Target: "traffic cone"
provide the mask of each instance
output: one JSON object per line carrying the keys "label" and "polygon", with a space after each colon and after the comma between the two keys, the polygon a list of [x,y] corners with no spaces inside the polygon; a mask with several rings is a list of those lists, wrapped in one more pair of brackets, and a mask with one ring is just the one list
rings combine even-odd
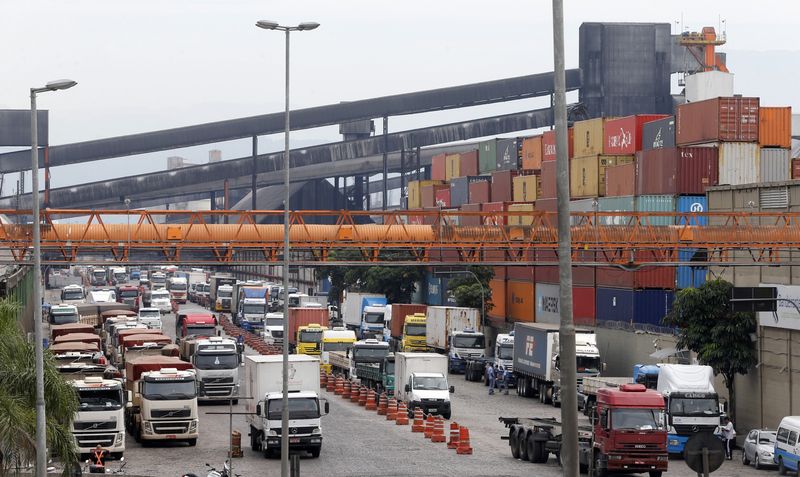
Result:
{"label": "traffic cone", "polygon": [[336,379],[333,375],[329,375],[327,382],[326,391],[329,392],[334,392],[334,391],[336,387]]}
{"label": "traffic cone", "polygon": [[327,386],[327,376],[324,371],[320,371],[320,388],[326,388]]}
{"label": "traffic cone", "polygon": [[393,398],[388,401],[388,403],[386,416],[386,420],[396,420],[397,416],[397,400]]}
{"label": "traffic cone", "polygon": [[351,402],[356,403],[358,403],[360,395],[360,388],[357,383],[353,382],[352,381],[351,386],[352,391],[350,397]]}
{"label": "traffic cone", "polygon": [[336,395],[342,395],[344,391],[343,382],[341,376],[337,376],[335,380],[335,384],[334,393]]}
{"label": "traffic cone", "polygon": [[386,393],[381,393],[380,398],[377,410],[377,414],[380,415],[386,415],[387,413],[388,403],[388,399]]}
{"label": "traffic cone", "polygon": [[434,421],[433,433],[431,437],[431,441],[437,443],[442,443],[446,442],[446,437],[444,431],[444,421],[441,416],[437,416]]}
{"label": "traffic cone", "polygon": [[345,399],[349,399],[351,394],[351,384],[349,380],[345,380],[344,383],[344,390],[341,396]]}
{"label": "traffic cone", "polygon": [[408,412],[407,407],[405,401],[400,401],[397,413],[396,421],[396,425],[409,425]]}
{"label": "traffic cone", "polygon": [[468,427],[460,427],[459,442],[458,446],[456,450],[457,454],[462,455],[470,455],[473,453],[473,449],[471,448]]}
{"label": "traffic cone", "polygon": [[417,433],[424,432],[425,427],[424,416],[422,409],[418,407],[414,409],[414,419],[412,424],[411,431]]}
{"label": "traffic cone", "polygon": [[358,401],[359,406],[365,407],[367,402],[368,396],[371,391],[366,388],[366,387],[362,386],[360,395]]}
{"label": "traffic cone", "polygon": [[375,391],[374,390],[370,390],[365,404],[365,409],[369,411],[373,411],[377,410],[376,395]]}
{"label": "traffic cone", "polygon": [[424,437],[429,439],[432,437],[434,424],[434,419],[433,415],[429,414],[425,422],[424,433]]}
{"label": "traffic cone", "polygon": [[448,449],[457,449],[459,441],[459,425],[455,422],[451,422],[450,427],[450,439],[447,445]]}

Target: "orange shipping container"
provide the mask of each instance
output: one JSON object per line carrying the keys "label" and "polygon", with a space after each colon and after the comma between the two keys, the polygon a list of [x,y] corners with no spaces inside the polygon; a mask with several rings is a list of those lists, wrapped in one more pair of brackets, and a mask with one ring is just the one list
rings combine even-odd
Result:
{"label": "orange shipping container", "polygon": [[535,322],[535,293],[534,284],[530,282],[514,281],[506,281],[506,288],[507,315],[510,321],[519,322]]}
{"label": "orange shipping container", "polygon": [[759,144],[764,147],[791,148],[791,133],[792,113],[791,107],[761,107],[759,111]]}
{"label": "orange shipping container", "polygon": [[504,323],[506,316],[506,281],[503,279],[491,279],[489,285],[492,295],[492,301],[493,307],[488,312],[488,317],[494,321]]}
{"label": "orange shipping container", "polygon": [[543,156],[543,136],[541,135],[525,138],[522,142],[522,170],[536,170],[540,169]]}
{"label": "orange shipping container", "polygon": [[298,327],[316,324],[325,327],[329,326],[329,316],[327,308],[311,308],[293,307],[289,309],[289,315],[288,319],[289,329],[288,338],[290,343],[296,344]]}

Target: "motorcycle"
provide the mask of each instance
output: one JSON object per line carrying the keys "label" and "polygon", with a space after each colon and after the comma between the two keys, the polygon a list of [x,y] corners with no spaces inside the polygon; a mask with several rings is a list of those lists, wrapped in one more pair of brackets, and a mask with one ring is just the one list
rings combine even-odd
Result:
{"label": "motorcycle", "polygon": [[229,462],[226,460],[223,465],[223,469],[221,471],[216,469],[207,463],[205,464],[208,468],[207,477],[242,477],[238,474],[231,475]]}
{"label": "motorcycle", "polygon": [[124,456],[118,461],[121,464],[119,468],[115,470],[111,469],[106,463],[100,464],[92,463],[90,459],[85,461],[86,466],[83,473],[94,474],[124,474],[125,471],[124,468],[126,464]]}

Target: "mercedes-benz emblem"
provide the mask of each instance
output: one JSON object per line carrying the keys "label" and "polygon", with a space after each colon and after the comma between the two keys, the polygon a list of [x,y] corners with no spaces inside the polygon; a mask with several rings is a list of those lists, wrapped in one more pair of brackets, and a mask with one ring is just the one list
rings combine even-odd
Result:
{"label": "mercedes-benz emblem", "polygon": [[695,425],[695,426],[692,427],[692,431],[695,433],[697,433],[699,429],[699,427]]}
{"label": "mercedes-benz emblem", "polygon": [[290,428],[290,433],[292,434],[296,434],[297,432],[297,428]]}

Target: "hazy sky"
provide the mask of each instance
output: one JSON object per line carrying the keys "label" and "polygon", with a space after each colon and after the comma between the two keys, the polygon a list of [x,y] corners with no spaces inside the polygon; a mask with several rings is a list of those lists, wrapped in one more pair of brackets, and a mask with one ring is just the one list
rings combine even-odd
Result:
{"label": "hazy sky", "polygon": [[[71,90],[40,96],[39,107],[50,110],[50,144],[59,144],[279,111],[283,108],[283,34],[256,29],[255,20],[272,19],[287,24],[315,20],[323,25],[317,30],[292,35],[292,106],[304,107],[549,71],[553,68],[550,1],[493,1],[456,0],[384,2],[367,1],[141,0],[124,2],[111,0],[0,0],[0,108],[29,108],[28,89],[58,78],[72,78],[80,84]],[[641,1],[566,1],[565,19],[567,67],[578,67],[578,27],[584,21],[671,22],[681,19],[692,30],[726,20],[728,43],[724,48],[738,93],[761,96],[763,104],[799,106],[800,92],[795,85],[800,74],[800,56],[796,42],[800,3],[796,1]],[[163,169],[170,154],[203,163],[211,146],[58,168],[52,170],[53,187]],[[545,104],[542,99],[516,103],[390,119],[391,131],[526,109]],[[336,127],[294,133],[297,143],[338,141]],[[225,159],[249,154],[248,141],[220,145]],[[264,137],[260,151],[280,149],[280,137]]]}

